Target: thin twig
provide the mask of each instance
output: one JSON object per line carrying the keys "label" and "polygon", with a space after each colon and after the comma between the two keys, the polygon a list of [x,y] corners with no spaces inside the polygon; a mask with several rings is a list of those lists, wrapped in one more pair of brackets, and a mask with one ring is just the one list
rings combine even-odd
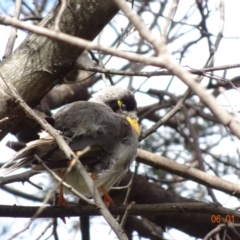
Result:
{"label": "thin twig", "polygon": [[167,16],[165,20],[165,23],[162,28],[162,37],[166,39],[164,40],[167,41],[167,34],[168,36],[167,31],[168,30],[171,20],[172,20],[175,13],[177,9],[178,5],[178,0],[173,0],[171,6],[171,7]]}
{"label": "thin twig", "polygon": [[189,91],[186,91],[184,95],[177,103],[171,111],[167,113],[167,114],[151,127],[145,131],[141,134],[140,141],[141,141],[150,135],[154,132],[156,132],[159,127],[161,126],[171,118],[178,112],[181,110],[184,105],[184,103],[187,98],[189,94]]}
{"label": "thin twig", "polygon": [[55,20],[54,29],[57,33],[58,32],[60,31],[60,24],[61,18],[66,8],[66,0],[61,0],[59,1],[60,3],[60,8],[58,12]]}
{"label": "thin twig", "polygon": [[41,232],[34,240],[39,240],[41,237],[42,239],[42,237],[46,232],[54,223],[54,219],[51,219],[47,225],[46,226]]}
{"label": "thin twig", "polygon": [[60,239],[58,237],[57,226],[58,228],[57,218],[54,218],[53,228],[52,233],[50,236],[53,235],[55,240],[56,240]]}
{"label": "thin twig", "polygon": [[121,226],[123,229],[126,222],[127,218],[128,217],[130,213],[130,209],[135,205],[135,202],[131,202],[128,206],[125,212],[124,213],[123,217],[122,218],[120,226]]}
{"label": "thin twig", "polygon": [[27,182],[31,185],[40,190],[42,190],[44,189],[40,186],[34,183],[30,180],[29,179],[25,182]]}
{"label": "thin twig", "polygon": [[68,184],[61,178],[49,168],[48,167],[37,155],[33,156],[39,161],[42,166],[43,164],[43,166],[52,177],[54,179],[59,183],[57,187],[59,187],[59,184],[61,184],[66,188],[72,193],[76,196],[85,201],[89,204],[95,206],[95,203],[87,198],[82,194],[80,193],[70,185]]}
{"label": "thin twig", "polygon": [[[16,27],[12,27],[11,30],[9,38],[7,44],[4,54],[3,59],[6,58],[12,53],[15,41],[17,37],[17,29]],[[17,19],[19,18],[21,11],[22,0],[16,0],[15,3],[15,7],[13,17]]]}
{"label": "thin twig", "polygon": [[152,45],[155,51],[157,56],[160,56],[160,45],[162,44],[160,40],[160,39],[155,38],[151,33],[146,27],[144,23],[143,23],[138,15],[134,12],[132,10],[127,4],[126,1],[122,0],[114,0],[114,1],[123,12],[125,15],[134,26],[137,30],[140,36]]}
{"label": "thin twig", "polygon": [[[211,236],[217,236],[215,235],[221,231],[221,230],[225,228],[225,229],[229,229],[235,233],[238,237],[238,239],[240,239],[240,235],[238,231],[236,231],[235,227],[240,227],[240,224],[229,222],[230,223],[225,223],[219,224],[204,237],[203,240],[208,240],[212,239]],[[228,239],[226,238],[221,238],[224,239]]]}
{"label": "thin twig", "polygon": [[3,185],[19,181],[24,182],[29,180],[29,178],[37,174],[39,174],[39,172],[34,172],[30,170],[28,171],[26,171],[22,173],[9,176],[4,177],[0,177],[0,185]]}
{"label": "thin twig", "polygon": [[[2,119],[1,118],[0,123],[1,123],[10,119],[7,117],[6,117]],[[0,131],[1,131],[1,130],[0,129]]]}
{"label": "thin twig", "polygon": [[123,204],[127,204],[128,202],[129,197],[131,192],[132,187],[135,175],[136,175],[139,165],[138,161],[137,163],[136,161],[135,169],[127,186],[128,188]]}
{"label": "thin twig", "polygon": [[[205,165],[204,166],[204,161],[201,150],[197,135],[195,129],[191,123],[186,107],[182,107],[184,108],[182,110],[185,117],[186,124],[188,128],[193,141],[191,143],[196,153],[196,157],[198,162],[199,167],[202,171],[206,172]],[[218,203],[218,201],[214,193],[211,188],[207,187],[208,194],[209,194],[213,201],[213,202]]]}
{"label": "thin twig", "polygon": [[30,221],[25,228],[22,229],[11,236],[8,240],[11,240],[15,238],[20,234],[24,232],[29,229],[32,223],[32,221]]}
{"label": "thin twig", "polygon": [[[149,77],[147,78],[154,76],[168,76],[172,75],[172,72],[163,70],[149,71],[139,72],[141,71],[126,71],[122,70],[108,69],[100,67],[95,67],[79,64],[77,64],[73,67],[79,70],[83,70],[88,71],[100,73],[110,74],[126,76],[130,76]],[[214,67],[208,67],[201,69],[194,69],[189,66],[187,67],[191,69],[187,71],[193,74],[198,75],[202,75],[207,76],[205,74],[208,72],[214,71],[227,70],[225,69],[239,68],[240,64],[233,64],[231,65],[226,65]]]}
{"label": "thin twig", "polygon": [[[137,171],[139,164],[137,161],[135,164],[135,169],[128,184],[127,185],[127,186],[117,188],[119,187],[114,188],[117,189],[118,189],[118,190],[127,188],[127,192],[125,196],[125,198],[123,204],[126,205],[128,201],[132,187],[134,178],[137,172]],[[118,221],[119,223],[120,219],[121,216],[119,216],[121,215],[117,216],[116,221]],[[123,226],[122,222],[123,220],[122,218],[120,225]]]}

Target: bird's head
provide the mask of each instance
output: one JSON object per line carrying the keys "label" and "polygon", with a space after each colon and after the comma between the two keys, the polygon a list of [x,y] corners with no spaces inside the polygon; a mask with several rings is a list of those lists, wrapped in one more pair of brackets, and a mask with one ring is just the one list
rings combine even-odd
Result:
{"label": "bird's head", "polygon": [[137,110],[137,103],[136,101],[133,93],[127,89],[122,88],[118,86],[108,86],[110,87],[106,87],[100,91],[92,95],[92,98],[88,101],[96,102],[104,104],[108,106],[116,113],[122,115],[124,115],[126,119],[130,124],[137,134],[140,135],[140,128],[138,123]]}

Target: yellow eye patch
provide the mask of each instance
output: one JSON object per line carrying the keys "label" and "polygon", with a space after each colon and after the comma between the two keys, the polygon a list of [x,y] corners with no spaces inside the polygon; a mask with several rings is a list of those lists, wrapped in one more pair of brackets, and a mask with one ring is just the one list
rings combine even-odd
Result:
{"label": "yellow eye patch", "polygon": [[117,102],[120,109],[122,109],[122,104],[124,103],[120,100],[117,101]]}

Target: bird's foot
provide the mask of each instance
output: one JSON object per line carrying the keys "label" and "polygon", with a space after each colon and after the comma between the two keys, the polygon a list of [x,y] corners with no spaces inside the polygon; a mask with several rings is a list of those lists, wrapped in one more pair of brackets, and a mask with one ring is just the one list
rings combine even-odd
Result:
{"label": "bird's foot", "polygon": [[[112,199],[108,193],[103,186],[102,186],[98,188],[99,192],[103,194],[103,201],[105,204],[107,208],[112,204],[113,204],[113,200]],[[95,173],[91,173],[91,176],[94,181],[97,180],[97,177]]]}
{"label": "bird's foot", "polygon": [[[59,189],[58,205],[59,206],[61,206],[67,209],[68,207],[69,209],[69,204],[67,202],[64,197],[63,184],[60,184]],[[59,174],[62,179],[64,178],[65,173],[64,169],[63,171],[60,171]],[[66,224],[66,222],[65,217],[60,217],[65,224]]]}
{"label": "bird's foot", "polygon": [[61,206],[67,208],[65,209],[69,208],[69,204],[68,203],[65,199],[63,195],[64,194],[60,194],[58,200],[58,206]]}
{"label": "bird's foot", "polygon": [[103,194],[103,201],[105,204],[107,208],[112,204],[113,204],[113,201],[109,194],[105,191]]}

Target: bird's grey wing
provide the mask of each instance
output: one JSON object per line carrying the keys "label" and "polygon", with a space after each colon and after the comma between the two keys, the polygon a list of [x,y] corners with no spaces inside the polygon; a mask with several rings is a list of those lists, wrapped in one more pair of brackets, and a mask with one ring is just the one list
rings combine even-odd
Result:
{"label": "bird's grey wing", "polygon": [[[64,107],[55,114],[54,119],[54,127],[62,132],[64,136],[69,137],[69,145],[75,152],[82,151],[85,147],[90,146],[91,150],[80,157],[81,160],[84,165],[92,165],[101,162],[107,154],[111,155],[119,141],[124,141],[132,131],[130,126],[124,118],[114,113],[111,109],[104,105],[95,103],[79,101],[68,105]],[[57,143],[51,136],[45,133],[47,136],[41,135],[39,140],[28,143],[26,147],[18,152],[13,158],[4,165],[4,167],[8,166],[14,162],[19,161],[8,170],[12,171],[26,164],[33,163],[34,159],[34,154],[36,154],[47,163],[50,168],[62,168],[68,166],[69,161],[61,150],[57,148]],[[38,166],[34,169],[37,170]],[[106,163],[107,166],[110,163]]]}
{"label": "bird's grey wing", "polygon": [[119,137],[123,138],[131,133],[131,126],[127,122],[125,118],[113,112],[111,108],[105,105],[92,102],[87,102],[79,101],[67,105],[67,106],[59,110],[54,116],[54,127],[62,132],[64,136],[69,137],[73,139],[79,136],[88,136],[95,137],[99,134],[109,134],[115,137]]}
{"label": "bird's grey wing", "polygon": [[[100,146],[97,139],[89,137],[84,137],[80,136],[70,141],[69,146],[76,155],[79,156],[79,159],[83,165],[90,165],[99,163],[104,156],[106,155],[106,151]],[[51,169],[55,169],[66,168],[69,166],[69,160],[61,149],[57,148],[56,148],[46,154],[43,158],[44,163]],[[38,171],[44,170],[44,168],[41,164],[37,164],[39,165],[34,166],[33,170]],[[86,147],[90,147],[90,149],[82,154],[81,153]]]}
{"label": "bird's grey wing", "polygon": [[[87,102],[83,102],[79,101],[68,105],[57,112],[54,116],[55,122],[54,127],[62,132],[63,134],[71,139],[69,145],[74,152],[77,153],[83,150],[87,147],[91,149],[79,157],[79,159],[83,165],[93,165],[101,162],[104,168],[107,168],[109,164],[109,159],[106,160],[106,156],[111,155],[119,141],[124,141],[128,134],[132,132],[131,128],[125,119],[116,114],[108,107],[102,104]],[[63,152],[58,147],[49,152],[43,159],[46,164],[51,168],[68,167],[69,161]],[[42,168],[39,165],[37,169]]]}

